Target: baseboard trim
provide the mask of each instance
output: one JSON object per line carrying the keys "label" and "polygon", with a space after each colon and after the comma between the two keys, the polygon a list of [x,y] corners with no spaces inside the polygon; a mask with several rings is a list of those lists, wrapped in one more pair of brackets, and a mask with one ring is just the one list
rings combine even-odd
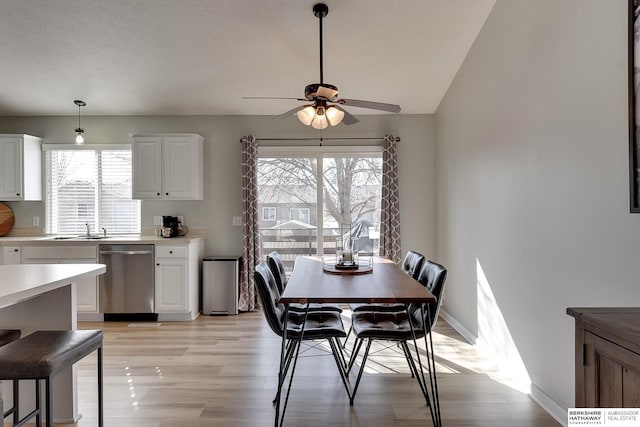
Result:
{"label": "baseboard trim", "polygon": [[439,315],[452,327],[468,342],[473,345],[477,345],[476,344],[477,337],[463,326],[462,324],[449,314],[443,309],[441,308]]}
{"label": "baseboard trim", "polygon": [[530,388],[531,388],[530,397],[537,403],[549,414],[557,421],[563,426],[566,427],[568,423],[567,418],[567,410],[559,405],[535,385],[531,383]]}
{"label": "baseboard trim", "polygon": [[[567,410],[559,405],[534,384],[530,384],[530,391],[529,396],[551,416],[563,426],[566,427],[568,422],[567,419]],[[443,309],[441,309],[439,314],[445,321],[463,337],[466,341],[475,346],[477,345],[477,337],[466,328],[452,316]]]}

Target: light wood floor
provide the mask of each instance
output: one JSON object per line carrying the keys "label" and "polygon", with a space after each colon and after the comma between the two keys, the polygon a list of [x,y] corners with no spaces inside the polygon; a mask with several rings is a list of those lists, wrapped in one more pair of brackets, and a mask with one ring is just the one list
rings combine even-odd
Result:
{"label": "light wood floor", "polygon": [[[274,411],[271,402],[275,392],[280,341],[267,326],[261,313],[245,313],[238,316],[218,317],[199,317],[195,322],[164,322],[154,327],[144,324],[80,322],[80,329],[104,329],[105,426],[163,427],[176,426],[272,426]],[[353,407],[350,407],[331,356],[322,355],[321,350],[312,350],[300,358],[284,426],[329,426],[406,427],[431,425],[429,413],[415,380],[410,377],[406,363],[400,354],[392,350],[370,359]],[[436,349],[442,417],[444,426],[529,426],[542,427],[559,425],[530,398],[496,380],[498,372],[441,319],[436,329]],[[96,359],[93,355],[78,363],[80,421],[72,426],[96,426]]]}

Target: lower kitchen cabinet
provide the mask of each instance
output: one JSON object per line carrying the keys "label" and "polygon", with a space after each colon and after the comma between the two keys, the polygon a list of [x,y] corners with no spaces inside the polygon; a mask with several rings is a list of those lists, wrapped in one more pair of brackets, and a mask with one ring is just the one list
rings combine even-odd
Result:
{"label": "lower kitchen cabinet", "polygon": [[199,314],[199,296],[200,270],[203,248],[203,241],[199,240],[186,244],[167,245],[163,244],[156,245],[156,271],[155,278],[156,282],[155,305],[159,320],[171,321],[176,320],[194,320]]}
{"label": "lower kitchen cabinet", "polygon": [[568,308],[567,313],[575,318],[576,341],[575,346],[575,407],[622,408],[640,408],[640,344],[637,339],[640,329],[640,308]]}
{"label": "lower kitchen cabinet", "polygon": [[187,284],[188,280],[187,273],[187,259],[166,259],[156,258],[156,308],[159,313],[176,312],[188,312],[188,295]]}
{"label": "lower kitchen cabinet", "polygon": [[21,264],[21,248],[16,246],[11,246],[7,247],[3,247],[1,252],[2,258],[0,264],[6,265],[17,264]]}

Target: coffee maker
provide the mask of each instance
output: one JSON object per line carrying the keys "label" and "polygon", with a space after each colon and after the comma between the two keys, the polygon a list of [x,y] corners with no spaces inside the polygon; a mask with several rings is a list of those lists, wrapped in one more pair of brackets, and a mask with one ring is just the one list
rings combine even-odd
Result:
{"label": "coffee maker", "polygon": [[179,236],[179,222],[177,217],[173,216],[162,216],[162,237],[166,238],[175,237]]}

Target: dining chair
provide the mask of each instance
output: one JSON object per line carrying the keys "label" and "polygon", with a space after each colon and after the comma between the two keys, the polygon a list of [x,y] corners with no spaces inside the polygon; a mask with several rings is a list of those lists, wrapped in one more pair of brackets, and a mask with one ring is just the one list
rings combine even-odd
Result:
{"label": "dining chair", "polygon": [[[266,261],[274,277],[278,289],[281,294],[284,290],[288,281],[282,259],[280,255],[277,251],[273,251],[266,256]],[[308,310],[312,312],[317,311],[328,311],[341,313],[342,309],[339,304],[321,303],[309,303]],[[307,309],[306,304],[293,303],[289,305],[289,310],[295,312],[304,313]]]}
{"label": "dining chair", "polygon": [[[405,310],[405,305],[401,303],[353,303],[349,305],[351,312],[367,311],[368,312],[372,311],[395,312]],[[401,264],[401,269],[416,280],[417,278],[425,258],[423,255],[415,251],[408,250]]]}
{"label": "dining chair", "polygon": [[[348,305],[351,313],[362,312],[396,312],[403,311],[407,308],[404,303],[352,303]],[[408,250],[401,264],[401,269],[416,280],[417,278],[425,258],[423,255],[415,251]],[[353,323],[352,323],[347,333],[347,338],[344,340],[343,347],[344,349],[353,329]]]}
{"label": "dining chair", "polygon": [[263,312],[269,326],[274,333],[283,338],[283,347],[281,351],[281,364],[278,377],[279,378],[278,391],[273,403],[280,402],[281,390],[287,374],[291,368],[290,377],[282,413],[282,418],[287,404],[300,349],[300,345],[303,341],[326,340],[328,343],[347,393],[350,396],[347,380],[346,365],[338,339],[346,337],[340,313],[324,311],[304,312],[304,313],[289,311],[285,305],[280,302],[280,294],[274,276],[266,262],[261,262],[255,267],[254,277],[262,305]]}
{"label": "dining chair", "polygon": [[436,323],[443,298],[443,293],[447,274],[447,270],[441,265],[430,260],[422,265],[417,277],[417,281],[433,294],[438,302],[431,304],[409,304],[404,310],[395,313],[378,311],[366,312],[357,312],[352,315],[352,325],[357,340],[350,358],[347,373],[353,367],[363,342],[367,340],[367,343],[356,382],[352,394],[352,399],[355,397],[373,341],[378,340],[391,342],[400,346],[408,363],[412,376],[416,377],[427,403],[430,405],[429,395],[427,390],[421,361],[418,353],[419,369],[414,362],[408,342],[413,341],[416,354],[418,352],[416,339],[426,338],[425,333],[430,333]]}

